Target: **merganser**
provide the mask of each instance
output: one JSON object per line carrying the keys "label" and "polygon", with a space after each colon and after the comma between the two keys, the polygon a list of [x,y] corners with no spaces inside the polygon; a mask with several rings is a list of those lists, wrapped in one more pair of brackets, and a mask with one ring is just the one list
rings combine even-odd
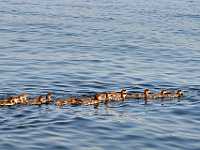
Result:
{"label": "merganser", "polygon": [[95,95],[95,99],[99,101],[100,102],[104,102],[105,103],[108,99],[108,93],[104,93],[106,92],[102,93],[98,93]]}
{"label": "merganser", "polygon": [[79,99],[72,97],[65,99],[60,99],[60,98],[56,100],[55,104],[58,106],[69,105],[81,105],[82,103],[83,102]]}
{"label": "merganser", "polygon": [[48,92],[47,96],[46,97],[46,104],[49,104],[53,102],[52,97],[53,93],[52,92]]}
{"label": "merganser", "polygon": [[29,103],[28,98],[29,94],[25,93],[21,93],[23,94],[18,95],[20,105],[21,104],[28,104]]}
{"label": "merganser", "polygon": [[142,99],[147,98],[148,95],[149,97],[150,91],[149,89],[145,89],[142,93],[137,92],[139,93],[129,93],[128,91],[126,98],[129,99]]}
{"label": "merganser", "polygon": [[119,92],[112,92],[108,93],[108,97],[109,101],[124,101],[127,95],[127,91],[124,89],[123,89]]}
{"label": "merganser", "polygon": [[29,101],[29,104],[32,105],[40,105],[46,103],[46,97],[44,96],[40,96],[35,98],[34,99]]}
{"label": "merganser", "polygon": [[183,96],[183,92],[180,90],[178,90],[173,92],[171,91],[163,90],[162,92],[163,94],[162,95],[163,97],[161,98],[179,98]]}
{"label": "merganser", "polygon": [[62,106],[66,104],[66,101],[62,99],[60,99],[60,98],[56,100],[55,105],[60,106]]}
{"label": "merganser", "polygon": [[97,97],[81,97],[80,100],[82,101],[82,105],[96,105],[100,103],[101,102],[97,99],[95,98]]}
{"label": "merganser", "polygon": [[14,96],[12,96],[10,97],[8,99],[2,100],[1,99],[0,106],[11,106],[16,105],[19,100],[18,97]]}

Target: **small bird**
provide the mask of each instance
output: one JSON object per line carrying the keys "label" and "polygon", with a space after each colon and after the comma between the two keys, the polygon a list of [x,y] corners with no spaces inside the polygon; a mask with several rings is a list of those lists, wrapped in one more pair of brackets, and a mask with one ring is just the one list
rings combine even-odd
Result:
{"label": "small bird", "polygon": [[53,93],[52,92],[48,92],[48,94],[46,96],[46,104],[49,104],[53,102],[52,97]]}
{"label": "small bird", "polygon": [[19,100],[17,96],[13,96],[9,97],[6,99],[5,100],[1,100],[1,101],[0,105],[3,106],[12,106],[17,104]]}
{"label": "small bird", "polygon": [[100,103],[100,101],[94,97],[81,97],[80,100],[82,101],[82,105],[95,105]]}
{"label": "small bird", "polygon": [[102,103],[107,103],[109,101],[108,97],[108,93],[104,92],[105,93],[98,93],[95,95],[95,99],[98,100],[99,103],[104,102]]}
{"label": "small bird", "polygon": [[59,99],[56,100],[55,105],[60,106],[62,106],[68,103],[64,100],[59,98]]}
{"label": "small bird", "polygon": [[108,93],[107,92],[108,96],[109,101],[124,101],[127,95],[127,91],[124,89],[123,89],[119,92],[112,92]]}
{"label": "small bird", "polygon": [[78,99],[74,97],[72,97],[67,99],[66,98],[66,103],[70,105],[81,105],[83,103],[81,99]]}
{"label": "small bird", "polygon": [[41,95],[42,96],[37,97],[32,100],[29,101],[29,104],[32,105],[41,105],[46,103],[46,97]]}
{"label": "small bird", "polygon": [[180,90],[174,91],[170,91],[165,90],[161,91],[162,93],[162,98],[179,98],[183,96],[183,92]]}
{"label": "small bird", "polygon": [[151,93],[149,89],[144,89],[144,91],[143,92],[139,92],[135,93],[134,91],[134,93],[130,93],[128,92],[126,96],[127,99],[141,99],[148,98],[150,93]]}
{"label": "small bird", "polygon": [[82,101],[81,100],[74,97],[69,97],[71,98],[64,99],[60,99],[60,98],[56,100],[55,105],[59,106],[68,105],[81,105],[82,103]]}
{"label": "small bird", "polygon": [[149,89],[144,89],[144,100],[146,105],[149,98],[150,100],[152,96],[150,95],[151,93]]}
{"label": "small bird", "polygon": [[29,103],[28,98],[29,94],[25,93],[23,93],[19,95],[18,94],[19,104],[24,104],[24,105]]}
{"label": "small bird", "polygon": [[144,93],[129,93],[128,91],[126,98],[129,99],[143,99],[144,97]]}

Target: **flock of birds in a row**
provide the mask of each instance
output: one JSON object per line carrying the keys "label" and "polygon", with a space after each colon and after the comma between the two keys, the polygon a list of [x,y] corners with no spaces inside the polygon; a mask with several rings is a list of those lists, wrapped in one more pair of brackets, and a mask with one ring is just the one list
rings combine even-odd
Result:
{"label": "flock of birds in a row", "polygon": [[53,100],[52,96],[52,92],[48,92],[48,94],[46,95],[42,95],[31,99],[29,98],[29,94],[25,93],[20,94],[15,96],[11,96],[6,99],[2,100],[0,100],[0,106],[4,106],[23,105],[35,105],[50,104],[54,104],[58,106],[69,105],[92,105],[97,106],[101,103],[107,104],[110,102],[124,101],[128,99],[142,99],[145,101],[145,105],[148,101],[149,100],[162,99],[162,100],[169,99],[179,98],[183,96],[183,92],[180,90],[173,91],[165,90],[161,90],[160,92],[156,93],[152,93],[149,89],[145,89],[144,92],[138,93],[140,92],[127,92],[127,90],[123,89],[121,91],[117,92],[113,91],[111,92],[107,92],[97,93],[93,96],[92,96],[71,97],[66,99],[61,99],[59,98],[55,100]]}

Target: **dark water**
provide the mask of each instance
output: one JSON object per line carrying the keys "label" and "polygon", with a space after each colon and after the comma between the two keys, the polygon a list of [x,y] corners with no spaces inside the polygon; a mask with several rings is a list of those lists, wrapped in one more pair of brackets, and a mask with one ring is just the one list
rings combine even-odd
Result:
{"label": "dark water", "polygon": [[87,0],[42,0],[0,0],[0,97],[2,98],[25,91],[33,96],[45,93],[49,90],[54,92],[54,98],[86,94],[109,90],[118,90],[123,87],[129,90],[140,91],[147,87],[156,92],[162,88],[175,89],[183,89],[186,95],[179,103],[177,100],[165,102],[151,102],[145,106],[143,101],[130,100],[123,103],[112,103],[107,107],[102,105],[96,110],[92,106],[74,107],[66,106],[60,109],[53,105],[47,106],[17,106],[0,108],[0,149],[18,150],[25,149],[31,149],[35,150],[42,149],[85,149],[90,150],[113,149],[146,149],[151,150],[158,149],[169,150],[173,149],[184,150],[200,150],[200,144],[200,15],[200,1],[196,0],[161,0],[111,0],[107,1]]}

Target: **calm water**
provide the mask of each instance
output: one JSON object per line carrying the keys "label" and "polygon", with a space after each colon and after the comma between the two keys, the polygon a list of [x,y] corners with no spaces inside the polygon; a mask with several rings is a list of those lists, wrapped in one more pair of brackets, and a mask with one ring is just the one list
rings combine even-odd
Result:
{"label": "calm water", "polygon": [[174,89],[183,89],[186,95],[179,103],[177,100],[165,102],[157,101],[144,105],[143,101],[130,100],[123,103],[112,103],[107,106],[101,105],[97,110],[91,106],[77,107],[66,106],[60,109],[53,105],[47,106],[17,106],[0,108],[0,149],[16,150],[29,149],[37,150],[42,149],[80,149],[84,150],[119,149],[146,149],[151,150],[158,149],[169,150],[173,149],[184,150],[200,150],[200,144],[200,15],[200,0],[161,0],[108,0],[92,0],[42,0],[0,0],[0,99],[21,92],[26,92],[34,96],[45,93],[49,90],[54,92],[54,98],[63,97],[68,97],[73,95],[92,94],[96,92],[125,88],[131,91],[141,91],[145,88],[151,88],[154,92],[163,88]]}

